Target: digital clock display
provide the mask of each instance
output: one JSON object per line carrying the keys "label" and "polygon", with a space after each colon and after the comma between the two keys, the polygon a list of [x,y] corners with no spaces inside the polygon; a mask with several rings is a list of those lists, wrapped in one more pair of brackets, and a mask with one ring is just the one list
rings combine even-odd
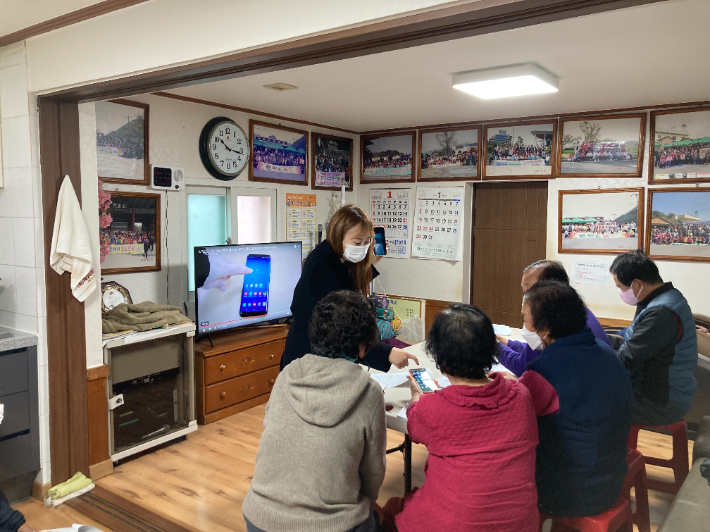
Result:
{"label": "digital clock display", "polygon": [[153,180],[153,186],[162,187],[172,187],[172,169],[168,168],[154,167],[153,170],[154,175]]}

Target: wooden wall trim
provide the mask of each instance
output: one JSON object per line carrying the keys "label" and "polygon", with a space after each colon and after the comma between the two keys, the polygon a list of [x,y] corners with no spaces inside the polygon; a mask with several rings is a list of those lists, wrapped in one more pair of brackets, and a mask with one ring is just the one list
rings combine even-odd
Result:
{"label": "wooden wall trim", "polygon": [[257,110],[240,107],[207,100],[159,91],[152,93],[153,95],[176,100],[215,107],[274,119],[278,121],[286,121],[311,126],[328,130],[338,131],[356,135],[358,135],[358,132],[338,127],[285,116],[278,115]]}
{"label": "wooden wall trim", "polygon": [[147,93],[212,81],[216,81],[322,63],[507,30],[597,13],[659,2],[663,0],[481,0],[393,19],[263,47],[222,57],[59,91],[50,95],[59,98],[87,102]]}
{"label": "wooden wall trim", "polygon": [[87,403],[89,464],[92,472],[97,471],[103,476],[114,472],[111,464],[110,472],[106,472],[107,467],[106,463],[112,464],[109,453],[109,434],[107,378],[110,373],[110,368],[107,364],[87,369]]}
{"label": "wooden wall trim", "polygon": [[104,1],[51,19],[22,29],[17,31],[0,37],[0,47],[1,47],[45,33],[71,25],[115,11],[148,1],[146,0],[104,0]]}
{"label": "wooden wall trim", "polygon": [[86,352],[84,304],[80,302],[73,296],[70,286],[70,274],[59,275],[50,267],[49,262],[56,206],[60,187],[65,175],[69,176],[80,202],[81,190],[79,126],[78,104],[43,98],[39,98],[40,116],[41,169],[45,262],[45,275],[47,311],[47,341],[50,405],[51,477],[53,485],[63,482],[79,471],[89,475]]}

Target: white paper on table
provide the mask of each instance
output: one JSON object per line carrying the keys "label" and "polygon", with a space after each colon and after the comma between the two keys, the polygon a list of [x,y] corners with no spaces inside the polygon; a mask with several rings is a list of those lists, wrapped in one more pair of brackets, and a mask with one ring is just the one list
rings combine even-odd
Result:
{"label": "white paper on table", "polygon": [[451,385],[450,379],[447,377],[443,376],[438,379],[436,379],[436,381],[440,388],[445,388]]}
{"label": "white paper on table", "polygon": [[401,418],[407,420],[407,409],[410,404],[411,403],[407,403],[400,411],[397,415],[398,418]]}
{"label": "white paper on table", "polygon": [[371,372],[370,377],[374,380],[380,385],[382,389],[395,387],[407,382],[407,377],[408,373],[390,373],[372,374]]}
{"label": "white paper on table", "polygon": [[490,371],[491,372],[510,372],[506,367],[499,363],[493,365]]}
{"label": "white paper on table", "polygon": [[512,335],[512,331],[510,327],[505,325],[495,324],[493,325],[494,329],[494,333],[497,335],[504,336],[510,336]]}

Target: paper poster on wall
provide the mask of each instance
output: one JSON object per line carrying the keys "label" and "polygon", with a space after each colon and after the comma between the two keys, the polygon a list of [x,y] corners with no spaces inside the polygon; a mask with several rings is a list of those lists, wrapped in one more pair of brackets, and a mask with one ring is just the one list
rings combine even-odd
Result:
{"label": "paper poster on wall", "polygon": [[572,277],[571,282],[575,284],[598,285],[603,286],[608,284],[608,274],[610,266],[609,262],[605,260],[581,259],[577,259],[573,261]]}
{"label": "paper poster on wall", "polygon": [[386,189],[370,189],[370,215],[372,223],[376,226],[384,227],[387,244],[387,258],[407,258],[409,254],[410,202],[411,194],[411,189],[388,188]]}
{"label": "paper poster on wall", "polygon": [[464,187],[417,187],[413,232],[412,257],[457,261],[461,261],[461,255],[463,224],[463,209]]}
{"label": "paper poster on wall", "polygon": [[302,246],[303,260],[310,253],[315,245],[317,224],[316,198],[316,194],[300,194],[286,193],[286,207],[287,241],[302,241]]}

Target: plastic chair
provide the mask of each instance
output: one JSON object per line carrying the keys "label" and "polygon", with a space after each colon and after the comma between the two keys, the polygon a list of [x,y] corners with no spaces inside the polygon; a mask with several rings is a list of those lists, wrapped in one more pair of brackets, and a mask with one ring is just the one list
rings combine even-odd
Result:
{"label": "plastic chair", "polygon": [[641,429],[656,431],[668,431],[672,436],[672,441],[673,455],[671,459],[663,459],[655,457],[644,456],[646,464],[669,468],[673,470],[674,476],[674,482],[666,482],[653,479],[647,479],[647,488],[672,494],[676,494],[685,480],[689,472],[688,437],[688,431],[685,419],[669,426],[632,426],[629,436],[628,445],[629,449],[636,449],[638,441],[638,434]]}
{"label": "plastic chair", "polygon": [[540,515],[539,530],[542,531],[543,523],[548,519],[552,519],[552,523],[551,532],[568,532],[572,531],[587,532],[616,532],[620,530],[624,532],[633,532],[632,517],[630,502],[623,492],[615,503],[609,510],[595,516],[579,517],[553,517]]}
{"label": "plastic chair", "polygon": [[637,450],[633,449],[628,449],[626,458],[629,470],[626,476],[622,490],[622,495],[630,499],[630,491],[633,486],[635,493],[635,510],[632,509],[632,522],[637,525],[639,532],[650,532],[650,521],[649,504],[647,488],[647,480],[645,470],[645,463],[643,455]]}

